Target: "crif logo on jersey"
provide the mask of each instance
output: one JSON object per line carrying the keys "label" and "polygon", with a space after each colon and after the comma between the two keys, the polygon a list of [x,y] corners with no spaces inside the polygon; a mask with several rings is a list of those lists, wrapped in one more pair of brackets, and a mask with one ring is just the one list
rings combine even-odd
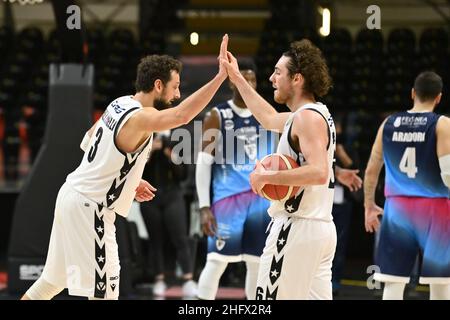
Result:
{"label": "crif logo on jersey", "polygon": [[122,112],[126,109],[122,107],[118,104],[117,100],[113,102],[112,101],[111,105],[115,112],[118,114],[122,113]]}
{"label": "crif logo on jersey", "polygon": [[427,124],[427,117],[419,116],[398,116],[395,120],[393,124],[393,126],[397,128],[401,126],[417,127],[422,126],[426,126]]}

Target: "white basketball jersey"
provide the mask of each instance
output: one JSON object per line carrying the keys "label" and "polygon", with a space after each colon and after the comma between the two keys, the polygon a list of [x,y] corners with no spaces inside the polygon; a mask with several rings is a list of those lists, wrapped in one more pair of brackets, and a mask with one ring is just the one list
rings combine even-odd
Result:
{"label": "white basketball jersey", "polygon": [[320,103],[311,104],[310,103],[302,107],[294,113],[291,114],[286,123],[277,148],[277,153],[287,155],[291,157],[303,166],[308,164],[302,153],[297,153],[292,146],[290,137],[293,119],[296,113],[303,109],[313,110],[319,113],[324,119],[328,126],[328,132],[329,142],[327,148],[328,165],[329,171],[327,183],[323,185],[308,185],[301,188],[294,198],[289,199],[285,201],[272,201],[268,212],[271,217],[280,214],[284,214],[304,218],[331,221],[332,217],[331,213],[332,211],[334,192],[334,157],[336,142],[336,134],[333,120],[326,106]]}
{"label": "white basketball jersey", "polygon": [[112,210],[118,214],[126,217],[136,193],[136,189],[141,179],[143,171],[151,150],[153,134],[151,134],[135,153],[125,153],[118,149],[115,140],[120,130],[129,118],[144,107],[130,96],[123,96],[111,102],[96,125],[93,135],[86,150],[81,163],[76,170],[69,174],[66,180],[75,190],[99,204]]}

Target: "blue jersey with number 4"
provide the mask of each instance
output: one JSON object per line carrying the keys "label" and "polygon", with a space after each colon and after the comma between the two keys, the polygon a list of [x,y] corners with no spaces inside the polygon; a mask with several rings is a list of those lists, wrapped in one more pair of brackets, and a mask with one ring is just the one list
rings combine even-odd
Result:
{"label": "blue jersey with number 4", "polygon": [[385,191],[385,196],[404,196],[438,198],[446,198],[450,195],[448,189],[444,184],[440,175],[440,169],[436,149],[436,125],[440,115],[431,112],[421,113],[401,112],[392,115],[388,118],[384,126],[383,135],[383,155],[386,168]]}

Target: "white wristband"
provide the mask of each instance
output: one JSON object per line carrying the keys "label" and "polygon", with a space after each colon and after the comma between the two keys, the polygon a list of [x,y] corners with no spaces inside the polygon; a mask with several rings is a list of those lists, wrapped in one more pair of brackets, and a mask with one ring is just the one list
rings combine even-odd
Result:
{"label": "white wristband", "polygon": [[214,162],[214,157],[210,154],[202,151],[198,153],[196,168],[196,177],[195,175],[196,182],[196,186],[199,203],[199,208],[210,207],[211,203],[210,197],[211,175],[211,167]]}

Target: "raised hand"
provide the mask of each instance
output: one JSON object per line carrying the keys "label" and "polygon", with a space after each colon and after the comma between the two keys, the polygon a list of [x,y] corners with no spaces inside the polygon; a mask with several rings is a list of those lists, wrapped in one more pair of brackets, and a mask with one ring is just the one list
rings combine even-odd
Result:
{"label": "raised hand", "polygon": [[227,51],[227,62],[225,63],[228,75],[231,81],[234,82],[237,78],[237,77],[241,76],[239,69],[239,66],[237,60],[231,52]]}
{"label": "raised hand", "polygon": [[220,63],[220,69],[219,74],[222,74],[223,71],[225,71],[232,82],[237,79],[237,77],[241,75],[239,69],[237,60],[232,53],[227,50],[228,44],[229,39],[227,34],[225,34],[222,40],[219,54],[218,59]]}
{"label": "raised hand", "polygon": [[219,75],[225,77],[225,78],[228,76],[226,68],[225,63],[227,60],[227,54],[228,40],[228,36],[226,33],[223,37],[220,47],[220,50],[218,58],[219,62]]}

